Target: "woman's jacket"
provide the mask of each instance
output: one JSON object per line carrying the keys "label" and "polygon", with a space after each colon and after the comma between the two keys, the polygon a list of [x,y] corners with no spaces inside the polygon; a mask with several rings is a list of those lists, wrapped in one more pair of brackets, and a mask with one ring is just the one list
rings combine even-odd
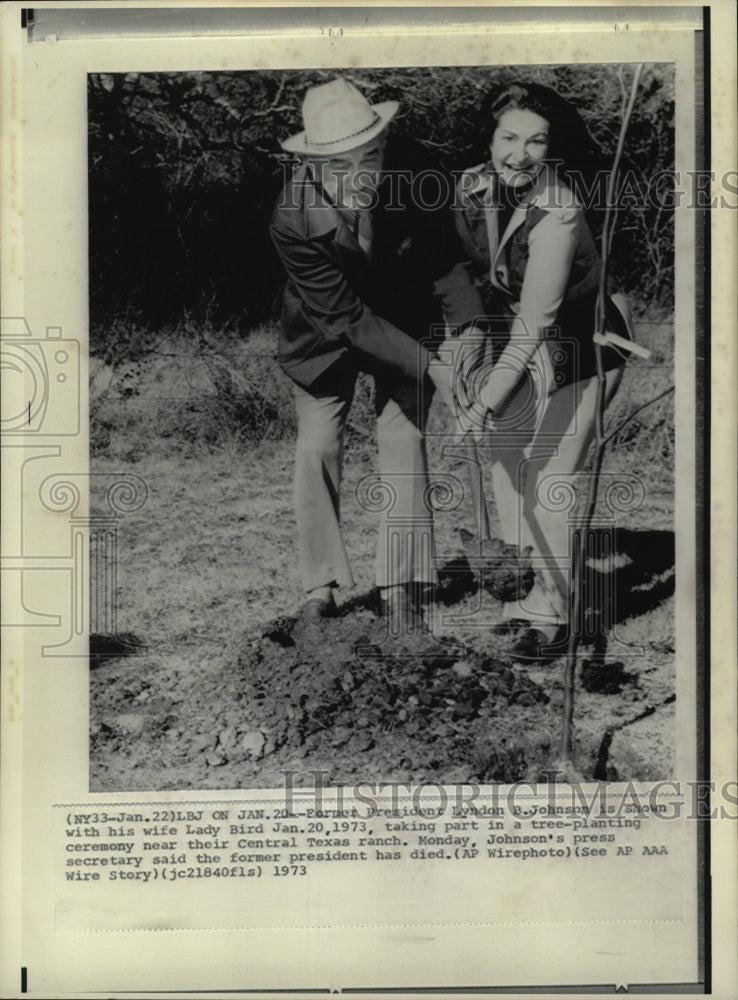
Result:
{"label": "woman's jacket", "polygon": [[[552,168],[545,166],[532,187],[513,211],[505,230],[500,234],[495,194],[496,177],[485,163],[464,172],[458,182],[454,207],[456,227],[469,260],[456,266],[434,286],[442,300],[446,325],[459,331],[472,324],[490,332],[495,342],[494,352],[498,357],[508,339],[532,338],[547,343],[553,374],[551,389],[593,376],[596,372],[593,337],[601,269],[600,257],[582,207]],[[626,322],[608,296],[606,307],[606,329],[629,338]],[[610,346],[602,350],[605,371],[625,363],[622,353]]]}

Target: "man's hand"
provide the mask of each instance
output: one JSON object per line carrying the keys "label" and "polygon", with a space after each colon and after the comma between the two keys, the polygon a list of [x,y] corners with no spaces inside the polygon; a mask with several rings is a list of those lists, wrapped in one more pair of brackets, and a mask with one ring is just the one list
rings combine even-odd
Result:
{"label": "man's hand", "polygon": [[434,357],[431,360],[428,366],[427,372],[434,384],[440,398],[444,404],[452,413],[456,413],[456,407],[454,399],[453,384],[453,367],[449,364],[442,363],[439,359]]}
{"label": "man's hand", "polygon": [[429,373],[438,387],[444,403],[448,406],[449,386],[452,402],[450,408],[455,418],[458,432],[463,435],[472,432],[476,438],[481,439],[487,430],[487,413],[476,398],[475,384],[484,373],[485,361],[489,339],[485,332],[473,326],[468,328],[458,337],[447,337],[439,347],[438,351],[441,364],[431,366],[438,375],[438,382],[429,368]]}
{"label": "man's hand", "polygon": [[447,336],[438,349],[439,357],[452,370],[453,392],[458,404],[461,408],[466,408],[469,402],[467,387],[467,383],[474,369],[483,363],[488,341],[487,334],[475,327],[469,327],[458,337]]}
{"label": "man's hand", "polygon": [[462,436],[470,432],[480,441],[488,429],[488,411],[477,402],[468,398],[464,381],[450,364],[445,364],[435,358],[429,363],[428,372],[442,401],[454,416],[457,430]]}
{"label": "man's hand", "polygon": [[472,401],[463,407],[457,402],[456,421],[459,432],[463,435],[471,433],[478,442],[482,442],[487,433],[493,429],[490,419],[490,412],[477,402]]}

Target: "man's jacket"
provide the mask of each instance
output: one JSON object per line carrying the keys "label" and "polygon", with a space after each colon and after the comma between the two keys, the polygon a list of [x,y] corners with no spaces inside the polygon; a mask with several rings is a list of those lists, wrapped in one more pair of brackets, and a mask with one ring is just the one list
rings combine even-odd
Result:
{"label": "man's jacket", "polygon": [[441,340],[443,318],[432,284],[460,258],[460,250],[448,204],[453,194],[449,181],[434,181],[417,156],[403,174],[398,174],[389,149],[372,213],[373,231],[371,257],[364,254],[354,230],[351,213],[339,212],[313,180],[309,165],[298,165],[273,211],[270,234],[288,275],[282,305],[279,354],[281,367],[296,382],[307,389],[344,354],[351,352],[359,369],[419,380],[427,368],[428,352],[417,343],[432,336]]}

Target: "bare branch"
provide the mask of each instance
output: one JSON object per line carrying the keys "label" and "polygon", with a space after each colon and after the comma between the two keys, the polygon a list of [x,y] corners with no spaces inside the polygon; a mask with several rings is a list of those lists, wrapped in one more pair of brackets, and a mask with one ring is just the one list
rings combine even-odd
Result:
{"label": "bare branch", "polygon": [[603,445],[614,439],[637,414],[654,404],[669,394],[675,391],[675,386],[671,385],[654,397],[634,410],[611,432],[603,439]]}

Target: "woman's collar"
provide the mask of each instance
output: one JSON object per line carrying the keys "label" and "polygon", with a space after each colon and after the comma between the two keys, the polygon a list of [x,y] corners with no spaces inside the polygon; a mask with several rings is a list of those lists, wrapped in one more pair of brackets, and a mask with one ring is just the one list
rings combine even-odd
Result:
{"label": "woman's collar", "polygon": [[[537,207],[545,210],[578,207],[578,203],[571,189],[561,181],[554,167],[545,162],[534,181],[519,198],[510,199],[510,203],[520,208]],[[495,201],[499,203],[499,182],[497,173],[492,167],[491,162],[480,166],[479,184],[474,193],[478,193],[487,202]]]}

